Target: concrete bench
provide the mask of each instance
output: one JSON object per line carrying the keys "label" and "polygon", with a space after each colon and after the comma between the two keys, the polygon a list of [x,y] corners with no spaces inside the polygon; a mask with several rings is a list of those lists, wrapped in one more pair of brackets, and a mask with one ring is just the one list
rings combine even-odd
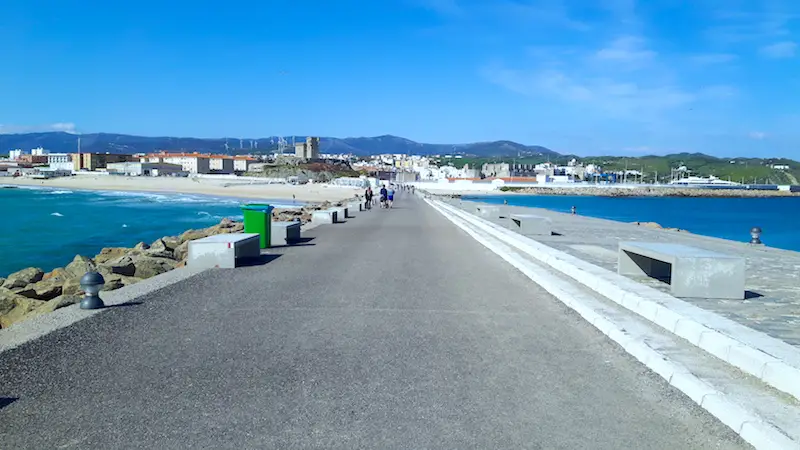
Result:
{"label": "concrete bench", "polygon": [[337,223],[344,222],[347,216],[347,208],[345,207],[331,207],[330,210],[336,211],[337,214],[334,218],[334,223]]}
{"label": "concrete bench", "polygon": [[745,299],[745,262],[743,258],[706,250],[681,244],[645,242],[620,242],[618,256],[618,273],[622,275],[639,276],[644,275],[663,280],[669,280],[672,294],[677,297],[735,299]]}
{"label": "concrete bench", "polygon": [[358,203],[354,202],[348,204],[347,217],[353,217],[352,212],[358,211],[362,211],[363,209],[364,204],[362,203]]}
{"label": "concrete bench", "polygon": [[509,216],[511,228],[523,235],[543,235],[550,236],[552,233],[552,221],[547,217],[529,214],[512,214]]}
{"label": "concrete bench", "polygon": [[330,210],[320,210],[312,211],[312,223],[319,224],[332,224],[337,222],[337,212],[333,210],[329,209]]}
{"label": "concrete bench", "polygon": [[301,223],[294,221],[279,221],[271,223],[271,246],[289,245],[300,240],[301,236]]}
{"label": "concrete bench", "polygon": [[478,216],[491,220],[492,219],[505,218],[507,214],[506,208],[499,205],[480,205],[476,207],[476,212]]}
{"label": "concrete bench", "polygon": [[217,235],[190,241],[188,247],[187,265],[191,267],[204,268],[235,268],[238,260],[249,258],[258,258],[260,254],[260,235],[256,233],[232,233]]}

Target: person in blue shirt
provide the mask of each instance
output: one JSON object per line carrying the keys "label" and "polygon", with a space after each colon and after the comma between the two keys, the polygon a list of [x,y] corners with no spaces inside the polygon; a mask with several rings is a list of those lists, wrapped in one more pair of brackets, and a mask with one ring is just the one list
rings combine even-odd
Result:
{"label": "person in blue shirt", "polygon": [[392,208],[393,202],[394,192],[395,194],[394,187],[390,186],[387,193],[387,206],[388,208]]}
{"label": "person in blue shirt", "polygon": [[387,207],[387,200],[388,192],[385,185],[383,185],[380,190],[380,199],[382,209]]}

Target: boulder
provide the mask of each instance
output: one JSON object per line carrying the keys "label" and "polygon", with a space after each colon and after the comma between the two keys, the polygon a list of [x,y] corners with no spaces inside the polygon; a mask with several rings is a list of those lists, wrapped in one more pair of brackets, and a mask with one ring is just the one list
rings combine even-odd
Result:
{"label": "boulder", "polygon": [[50,278],[50,279],[41,281],[30,285],[21,290],[17,291],[18,294],[28,298],[47,301],[62,295],[63,286],[62,285],[65,280],[61,280]]}
{"label": "boulder", "polygon": [[98,271],[105,277],[112,274],[115,274],[127,276],[134,276],[135,271],[135,267],[132,255],[126,255],[116,259],[108,261],[98,266]]}
{"label": "boulder", "polygon": [[101,291],[109,291],[118,289],[129,285],[134,284],[142,280],[141,278],[121,275],[113,274],[105,278],[105,285]]}
{"label": "boulder", "polygon": [[35,283],[43,279],[44,273],[40,268],[26,268],[12,274],[7,277],[2,286],[9,289],[19,288],[23,288],[30,284]]}
{"label": "boulder", "polygon": [[36,309],[40,306],[45,303],[44,301],[32,299],[16,294],[5,288],[0,288],[0,328],[6,328],[15,323],[19,322],[37,314]]}
{"label": "boulder", "polygon": [[235,222],[228,218],[223,218],[219,224],[217,226],[221,228],[231,228],[235,226],[236,222]]}
{"label": "boulder", "polygon": [[71,278],[63,282],[62,288],[62,296],[78,296],[84,293],[81,288],[79,278]]}
{"label": "boulder", "polygon": [[48,301],[41,305],[36,308],[36,313],[40,313],[39,314],[52,312],[58,309],[75,304],[80,302],[82,298],[80,296],[70,295],[62,295],[60,296]]}
{"label": "boulder", "polygon": [[2,286],[6,280],[5,278],[1,277],[0,278],[0,286]]}
{"label": "boulder", "polygon": [[72,276],[63,268],[57,268],[49,272],[44,274],[42,281],[53,280],[66,280]]}
{"label": "boulder", "polygon": [[96,264],[103,264],[109,261],[121,258],[131,252],[131,249],[120,247],[110,247],[106,248],[103,248],[100,253],[95,256],[94,260]]}
{"label": "boulder", "polygon": [[185,242],[206,237],[210,235],[209,229],[204,229],[200,230],[189,230],[180,235],[180,239],[181,243],[185,243]]}
{"label": "boulder", "polygon": [[65,270],[69,275],[70,277],[79,278],[86,274],[85,273],[96,270],[96,266],[95,262],[90,258],[81,255],[77,255],[70,264],[66,266]]}
{"label": "boulder", "polygon": [[189,240],[180,244],[174,251],[174,259],[179,261],[183,261],[187,259],[188,255],[188,246]]}
{"label": "boulder", "polygon": [[173,259],[144,256],[134,258],[135,271],[133,275],[138,278],[145,279],[167,272],[175,268],[176,263]]}
{"label": "boulder", "polygon": [[135,247],[134,245],[134,250],[142,251],[147,250],[151,247],[150,246],[144,242],[139,242]]}
{"label": "boulder", "polygon": [[[144,254],[150,257],[168,258],[170,259],[174,258],[173,249],[179,245],[179,243],[176,244],[175,241],[168,243],[162,238],[154,241],[148,250]],[[171,244],[175,244],[174,246]]]}

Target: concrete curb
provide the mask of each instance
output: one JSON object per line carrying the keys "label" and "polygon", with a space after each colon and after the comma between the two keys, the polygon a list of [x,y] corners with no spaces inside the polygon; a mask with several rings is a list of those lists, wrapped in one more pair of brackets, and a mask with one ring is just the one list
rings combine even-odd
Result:
{"label": "concrete curb", "polygon": [[800,350],[784,342],[720,316],[693,306],[667,294],[639,283],[508,230],[502,229],[492,223],[441,202],[440,206],[446,210],[579,282],[618,304],[632,311],[733,366],[738,368],[777,389],[800,399]]}
{"label": "concrete curb", "polygon": [[503,248],[473,231],[466,220],[452,214],[432,202],[427,201],[433,208],[480,243],[495,253],[578,314],[588,322],[619,345],[628,353],[638,360],[742,437],[746,441],[758,449],[795,449],[800,448],[794,441],[760,418],[731,401],[722,393],[692,374],[687,368],[671,360],[647,345],[644,341],[636,339],[617,326],[612,320],[588,306],[579,293],[571,292],[567,283],[547,273],[516,255],[507,248]]}

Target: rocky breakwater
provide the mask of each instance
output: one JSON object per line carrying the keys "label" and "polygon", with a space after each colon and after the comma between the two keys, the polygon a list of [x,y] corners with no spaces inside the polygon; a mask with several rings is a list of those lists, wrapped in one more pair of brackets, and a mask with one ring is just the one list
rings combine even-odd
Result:
{"label": "rocky breakwater", "polygon": [[104,248],[92,258],[78,255],[65,267],[55,269],[46,273],[38,268],[27,268],[0,279],[0,328],[4,328],[33,316],[49,312],[79,302],[83,293],[80,284],[80,279],[86,272],[96,271],[102,274],[106,282],[103,291],[114,290],[163,273],[184,265],[188,252],[188,243],[192,240],[219,234],[239,232],[243,231],[243,224],[224,219],[219,224],[205,229],[189,230],[178,236],[165,236],[149,244],[142,242],[132,248],[114,247]]}
{"label": "rocky breakwater", "polygon": [[[218,224],[207,228],[189,230],[178,236],[165,236],[149,244],[141,242],[132,248],[118,247],[104,248],[93,257],[78,255],[65,267],[58,268],[46,273],[38,268],[26,268],[0,279],[0,328],[6,328],[13,324],[34,316],[52,311],[79,302],[83,293],[80,286],[80,279],[86,272],[96,271],[102,274],[105,280],[104,291],[114,290],[183,266],[188,255],[188,244],[192,240],[220,234],[243,232],[243,223],[224,219]],[[298,221],[304,224],[311,221],[311,211],[328,208],[335,205],[327,202],[317,205],[311,205],[300,208],[275,208],[272,213],[272,221]],[[342,206],[341,201],[334,206]]]}
{"label": "rocky breakwater", "polygon": [[505,188],[504,191],[532,195],[569,195],[592,196],[623,197],[735,197],[740,198],[783,197],[800,196],[800,193],[774,190],[726,189],[687,188],[668,186],[638,187],[625,188],[609,187],[541,187],[519,188]]}

